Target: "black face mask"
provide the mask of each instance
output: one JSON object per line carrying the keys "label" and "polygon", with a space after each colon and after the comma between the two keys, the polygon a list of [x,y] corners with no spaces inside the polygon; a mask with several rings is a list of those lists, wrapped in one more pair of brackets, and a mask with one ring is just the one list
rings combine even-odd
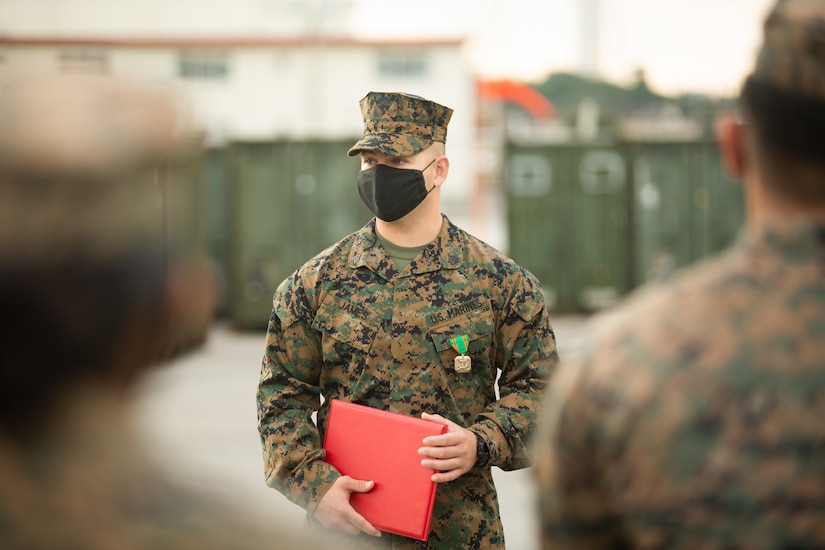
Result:
{"label": "black face mask", "polygon": [[423,170],[409,169],[402,169],[380,164],[359,172],[357,179],[357,186],[360,197],[364,203],[376,217],[386,222],[393,222],[406,215],[418,206],[435,187],[427,191],[423,174],[437,159],[433,159]]}

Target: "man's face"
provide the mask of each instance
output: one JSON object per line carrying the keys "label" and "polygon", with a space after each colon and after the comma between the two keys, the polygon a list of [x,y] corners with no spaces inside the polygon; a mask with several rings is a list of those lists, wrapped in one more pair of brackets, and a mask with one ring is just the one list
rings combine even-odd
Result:
{"label": "man's face", "polygon": [[394,156],[375,151],[361,151],[361,170],[365,170],[373,167],[379,164],[383,164],[392,167],[403,169],[412,169],[423,170],[433,159],[433,154],[427,149],[411,156]]}

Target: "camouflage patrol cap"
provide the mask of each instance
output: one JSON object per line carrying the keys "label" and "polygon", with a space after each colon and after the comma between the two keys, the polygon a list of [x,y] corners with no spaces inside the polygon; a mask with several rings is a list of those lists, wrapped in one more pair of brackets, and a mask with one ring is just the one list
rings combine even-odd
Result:
{"label": "camouflage patrol cap", "polygon": [[178,101],[169,93],[143,83],[106,77],[9,73],[0,78],[0,265],[53,262],[69,257],[85,262],[102,261],[127,253],[131,246],[151,240],[160,241],[161,211],[159,204],[158,169],[163,166],[169,167],[182,157],[193,135],[185,133]]}
{"label": "camouflage patrol cap", "polygon": [[199,217],[193,195],[185,191],[197,185],[202,134],[191,126],[180,99],[166,88],[140,80],[103,76],[18,73],[9,71],[0,78],[0,276],[25,271],[48,273],[71,266],[102,274],[115,265],[133,271],[133,277],[145,282],[164,277],[171,305],[156,325],[156,339],[140,343],[141,353],[156,361],[199,344],[211,319],[213,289],[202,243],[195,225]]}
{"label": "camouflage patrol cap", "polygon": [[453,112],[450,108],[414,95],[399,93],[370,92],[359,102],[364,122],[364,136],[348,152],[348,156],[353,156],[365,150],[371,150],[394,156],[411,156],[427,148],[435,141],[446,142],[447,127]]}
{"label": "camouflage patrol cap", "polygon": [[787,92],[796,93],[825,101],[825,0],[779,0],[771,10],[764,24],[764,38],[752,76],[756,79],[770,83]]}

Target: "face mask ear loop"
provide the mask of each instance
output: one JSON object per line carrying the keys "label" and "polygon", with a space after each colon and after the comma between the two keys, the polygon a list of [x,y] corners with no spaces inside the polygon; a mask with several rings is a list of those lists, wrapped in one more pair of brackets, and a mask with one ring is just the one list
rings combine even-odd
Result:
{"label": "face mask ear loop", "polygon": [[[426,170],[432,165],[433,165],[438,158],[437,156],[433,158],[433,159],[426,167],[421,170],[420,171],[423,179],[423,175]],[[427,195],[430,195],[428,194],[437,187],[434,184],[433,186],[430,190],[426,191]],[[426,180],[425,182],[425,190],[426,188]]]}

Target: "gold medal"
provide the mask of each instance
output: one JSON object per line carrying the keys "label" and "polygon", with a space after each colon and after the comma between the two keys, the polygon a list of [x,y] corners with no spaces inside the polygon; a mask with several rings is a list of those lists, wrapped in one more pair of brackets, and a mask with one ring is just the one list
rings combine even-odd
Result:
{"label": "gold medal", "polygon": [[471,357],[464,355],[460,355],[455,358],[454,363],[454,368],[456,372],[461,373],[467,373],[471,371]]}
{"label": "gold medal", "polygon": [[454,370],[458,373],[467,373],[471,371],[471,359],[469,356],[465,355],[468,349],[469,339],[468,335],[464,335],[449,339],[452,346],[460,355],[454,358]]}

